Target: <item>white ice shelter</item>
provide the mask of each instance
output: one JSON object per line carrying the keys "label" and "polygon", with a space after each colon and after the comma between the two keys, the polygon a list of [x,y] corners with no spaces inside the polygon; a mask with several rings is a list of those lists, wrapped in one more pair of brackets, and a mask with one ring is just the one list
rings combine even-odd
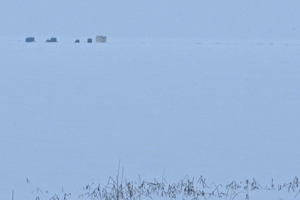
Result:
{"label": "white ice shelter", "polygon": [[107,37],[105,36],[96,36],[96,42],[100,42],[105,43],[107,41]]}

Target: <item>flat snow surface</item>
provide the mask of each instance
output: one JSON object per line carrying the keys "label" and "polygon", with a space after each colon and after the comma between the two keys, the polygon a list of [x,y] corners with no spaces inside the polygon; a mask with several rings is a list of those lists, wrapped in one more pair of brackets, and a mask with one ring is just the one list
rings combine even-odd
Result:
{"label": "flat snow surface", "polygon": [[[293,181],[299,175],[300,163],[300,153],[299,148],[300,134],[300,47],[298,43],[274,41],[268,42],[255,41],[251,42],[235,41],[224,42],[193,40],[151,40],[109,39],[107,43],[74,43],[75,39],[58,39],[59,43],[46,43],[44,39],[37,39],[36,43],[26,43],[17,39],[4,39],[0,44],[0,199],[12,199],[12,193],[14,189],[14,200],[51,199],[55,194],[62,200],[64,193],[73,193],[66,199],[77,199],[79,195],[85,193],[84,187],[89,185],[95,188],[99,183],[105,188],[110,175],[116,181],[120,159],[120,177],[124,166],[123,179],[130,181],[139,182],[139,175],[141,180],[162,182],[163,178],[170,184],[180,182],[186,175],[197,180],[203,175],[207,183],[223,184],[219,189],[226,193],[226,184],[255,179],[263,188],[270,187],[273,178],[275,186]],[[285,189],[280,191],[256,190],[249,192],[251,199],[293,199],[300,188],[291,193]],[[242,193],[234,199],[245,199]],[[85,195],[83,199],[91,199]],[[300,195],[294,199],[300,199]]]}

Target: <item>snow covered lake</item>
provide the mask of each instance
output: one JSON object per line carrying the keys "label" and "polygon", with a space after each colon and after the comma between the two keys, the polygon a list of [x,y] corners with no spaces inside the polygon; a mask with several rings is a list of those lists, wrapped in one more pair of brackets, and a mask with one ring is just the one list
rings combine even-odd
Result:
{"label": "snow covered lake", "polygon": [[[100,182],[104,188],[110,176],[116,178],[120,158],[120,167],[124,167],[123,177],[132,181],[138,181],[140,176],[142,180],[149,181],[166,179],[169,183],[177,183],[187,175],[196,179],[202,176],[210,183],[223,184],[220,190],[227,192],[226,185],[234,181],[256,180],[264,187],[270,187],[272,178],[276,185],[290,182],[299,175],[300,163],[299,143],[300,139],[300,44],[296,42],[268,41],[227,41],[223,42],[195,40],[136,40],[108,39],[108,43],[74,44],[75,39],[58,39],[58,43],[47,43],[42,39],[37,38],[35,43],[26,43],[20,38],[3,40],[0,44],[0,187],[1,199],[12,199],[12,190],[16,200],[50,199],[56,193],[62,200],[64,193],[73,193],[66,199],[77,199],[86,185],[94,183],[96,188]],[[294,192],[258,190],[250,192],[250,199],[293,199],[300,188]],[[246,199],[241,194],[234,199]],[[32,192],[38,188],[44,193]],[[300,195],[294,199],[300,199]]]}

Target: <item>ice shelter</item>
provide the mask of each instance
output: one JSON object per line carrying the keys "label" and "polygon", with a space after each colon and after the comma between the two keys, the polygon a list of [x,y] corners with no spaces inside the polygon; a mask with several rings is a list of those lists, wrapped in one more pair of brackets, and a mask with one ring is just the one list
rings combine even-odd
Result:
{"label": "ice shelter", "polygon": [[26,42],[35,42],[35,41],[34,37],[27,37],[25,41]]}
{"label": "ice shelter", "polygon": [[107,37],[105,36],[96,36],[96,42],[106,43],[105,42],[107,41]]}
{"label": "ice shelter", "polygon": [[50,37],[50,42],[57,42],[57,38],[53,37],[51,39]]}
{"label": "ice shelter", "polygon": [[53,37],[51,38],[46,40],[46,42],[57,42],[57,38]]}
{"label": "ice shelter", "polygon": [[87,41],[87,43],[92,43],[92,39],[90,38],[88,38]]}

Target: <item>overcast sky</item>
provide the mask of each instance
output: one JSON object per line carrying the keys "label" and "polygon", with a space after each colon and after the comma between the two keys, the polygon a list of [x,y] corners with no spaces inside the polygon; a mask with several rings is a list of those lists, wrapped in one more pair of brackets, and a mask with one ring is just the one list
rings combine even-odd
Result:
{"label": "overcast sky", "polygon": [[182,37],[189,38],[232,39],[299,39],[300,31],[300,1],[292,0],[90,0],[86,1],[78,0],[5,0],[1,0],[0,15],[0,35],[5,36],[76,36],[86,36],[105,35],[109,37],[122,37],[173,38]]}

